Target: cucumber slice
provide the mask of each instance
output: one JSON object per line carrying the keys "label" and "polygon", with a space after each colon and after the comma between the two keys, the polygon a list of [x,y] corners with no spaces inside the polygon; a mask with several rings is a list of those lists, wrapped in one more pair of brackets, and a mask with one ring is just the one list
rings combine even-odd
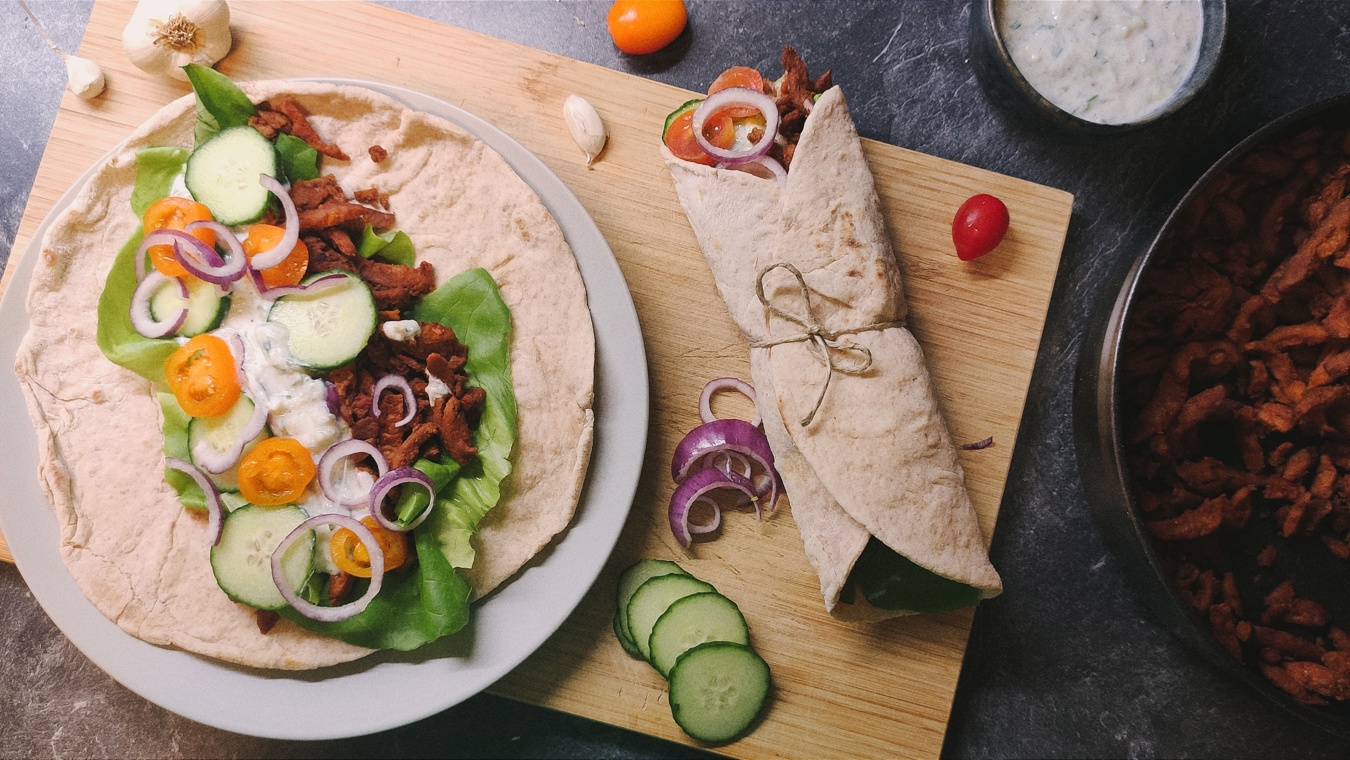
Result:
{"label": "cucumber slice", "polygon": [[706,592],[684,597],[673,602],[653,627],[649,642],[651,664],[666,678],[680,656],[697,645],[712,641],[723,641],[749,645],[749,633],[744,617],[735,603],[718,593]]}
{"label": "cucumber slice", "polygon": [[755,720],[764,705],[770,685],[770,670],[764,660],[746,645],[728,642],[709,642],[697,646],[682,655],[671,670],[669,680],[669,700],[674,720],[691,738],[712,743],[726,742],[742,734]]}
{"label": "cucumber slice", "polygon": [[628,604],[634,592],[650,578],[669,574],[688,575],[679,565],[672,561],[664,560],[642,559],[625,570],[618,583],[617,600],[617,608],[615,620],[616,632],[625,651],[636,658],[642,655],[627,627],[627,612]]}
{"label": "cucumber slice", "polygon": [[[250,504],[230,512],[225,518],[220,542],[211,549],[210,558],[212,568],[219,586],[230,598],[258,609],[273,610],[287,606],[272,577],[270,559],[277,545],[308,516],[297,506],[267,507]],[[297,541],[283,558],[283,571],[286,579],[296,591],[303,586],[312,572],[315,542],[312,534],[310,539]]]}
{"label": "cucumber slice", "polygon": [[711,585],[687,575],[670,574],[651,578],[637,588],[627,606],[628,629],[632,640],[639,650],[644,659],[651,660],[649,641],[655,623],[676,600],[693,594],[716,591]]}
{"label": "cucumber slice", "polygon": [[680,106],[666,117],[663,127],[662,136],[662,142],[665,142],[667,133],[675,119],[687,112],[694,110],[703,102],[704,98],[696,98],[688,101]]}
{"label": "cucumber slice", "polygon": [[252,126],[242,125],[223,130],[196,148],[186,162],[185,184],[194,199],[208,207],[217,222],[227,226],[236,226],[253,222],[262,217],[268,206],[272,194],[258,182],[260,174],[278,175],[275,147]]}
{"label": "cucumber slice", "polygon": [[151,297],[150,310],[152,317],[157,321],[166,315],[186,306],[187,314],[184,322],[174,334],[186,337],[194,337],[219,327],[228,313],[231,300],[229,295],[225,294],[214,284],[189,277],[186,282],[189,295],[185,300],[177,287],[162,287]]}
{"label": "cucumber slice", "polygon": [[628,636],[625,630],[621,629],[622,622],[625,618],[621,610],[616,610],[613,621],[613,629],[616,636],[625,652],[635,659],[641,659],[641,653]]}
{"label": "cucumber slice", "polygon": [[[250,421],[255,410],[254,402],[245,394],[241,394],[238,401],[226,414],[215,417],[192,418],[188,424],[188,437],[190,458],[195,465],[208,448],[211,453],[221,454],[234,445],[243,427]],[[221,492],[235,492],[239,491],[237,476],[237,463],[222,474],[206,473]],[[268,436],[265,426],[241,451],[245,453]]]}
{"label": "cucumber slice", "polygon": [[301,282],[307,284],[320,277],[343,273],[349,282],[330,287],[313,294],[287,295],[277,299],[269,312],[268,321],[284,325],[289,330],[288,345],[292,362],[312,370],[329,370],[346,364],[354,360],[367,343],[377,326],[377,310],[370,288],[356,275],[339,271],[331,271],[311,275]]}

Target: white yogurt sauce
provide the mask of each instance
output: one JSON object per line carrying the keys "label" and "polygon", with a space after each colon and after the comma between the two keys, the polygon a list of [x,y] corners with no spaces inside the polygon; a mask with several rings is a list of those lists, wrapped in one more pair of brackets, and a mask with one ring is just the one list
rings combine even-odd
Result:
{"label": "white yogurt sauce", "polygon": [[1188,79],[1198,60],[1203,24],[1200,0],[999,0],[996,9],[998,32],[1017,67],[1026,80],[1051,103],[1080,118],[1101,124],[1121,124],[1136,121],[1163,107]]}

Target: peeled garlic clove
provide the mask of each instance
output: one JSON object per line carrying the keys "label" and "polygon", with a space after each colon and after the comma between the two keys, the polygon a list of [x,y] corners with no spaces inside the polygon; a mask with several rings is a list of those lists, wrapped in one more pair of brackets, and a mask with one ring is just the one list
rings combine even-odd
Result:
{"label": "peeled garlic clove", "polygon": [[563,115],[573,139],[587,155],[587,167],[591,165],[604,149],[607,139],[607,129],[599,114],[589,102],[581,96],[574,94],[567,97],[563,107]]}
{"label": "peeled garlic clove", "polygon": [[65,62],[68,74],[68,80],[67,87],[80,98],[88,100],[97,96],[105,89],[105,78],[102,69],[91,60],[76,56],[66,55]]}

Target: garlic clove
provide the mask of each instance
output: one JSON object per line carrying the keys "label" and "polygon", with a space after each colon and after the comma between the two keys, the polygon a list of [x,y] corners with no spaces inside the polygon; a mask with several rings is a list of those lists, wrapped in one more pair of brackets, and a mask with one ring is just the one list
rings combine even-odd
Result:
{"label": "garlic clove", "polygon": [[566,98],[563,108],[564,119],[575,142],[586,154],[588,168],[603,150],[607,141],[607,128],[597,111],[586,99],[574,93]]}
{"label": "garlic clove", "polygon": [[95,63],[88,59],[76,56],[66,55],[65,60],[68,76],[67,87],[77,96],[86,100],[92,99],[102,93],[105,87],[105,78],[102,69]]}

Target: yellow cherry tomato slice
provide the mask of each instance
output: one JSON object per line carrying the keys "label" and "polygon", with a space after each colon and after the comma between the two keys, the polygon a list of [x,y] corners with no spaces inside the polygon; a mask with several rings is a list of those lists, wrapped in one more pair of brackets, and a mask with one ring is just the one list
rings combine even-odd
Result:
{"label": "yellow cherry tomato slice", "polygon": [[166,361],[164,370],[167,383],[183,410],[192,417],[212,417],[226,414],[239,399],[241,388],[235,361],[229,346],[222,338],[209,334],[194,337],[174,352]]}
{"label": "yellow cherry tomato slice", "polygon": [[687,23],[687,11],[683,0],[617,0],[607,14],[607,25],[615,45],[623,52],[634,55],[643,55],[653,53],[667,46],[680,35]]}
{"label": "yellow cherry tomato slice", "polygon": [[298,500],[315,476],[316,470],[312,456],[306,448],[293,438],[275,437],[266,439],[259,443],[240,460],[238,474],[240,492],[250,503],[267,506],[287,504]]}
{"label": "yellow cherry tomato slice", "polygon": [[[307,246],[301,241],[297,241],[295,246],[282,262],[260,272],[264,283],[269,288],[298,285],[303,278],[307,270],[309,258]],[[247,236],[241,244],[250,263],[255,255],[267,251],[276,246],[286,232],[283,228],[265,224],[255,224],[248,227]]]}
{"label": "yellow cherry tomato slice", "polygon": [[[171,196],[154,201],[147,209],[142,218],[143,231],[147,234],[167,229],[184,230],[187,224],[196,221],[213,221],[213,216],[207,206],[187,198]],[[149,248],[147,252],[154,267],[163,274],[173,277],[190,276],[174,257],[172,245],[156,245]],[[209,229],[193,229],[190,234],[208,245],[215,245],[216,233]]]}
{"label": "yellow cherry tomato slice", "polygon": [[[368,550],[350,529],[341,528],[334,532],[330,546],[330,554],[335,564],[343,571],[356,577],[369,578],[372,574]],[[379,544],[384,555],[384,568],[386,572],[398,568],[405,564],[408,558],[408,544],[406,534],[391,531],[379,525],[372,516],[366,516],[361,519],[362,524],[370,529]]]}

